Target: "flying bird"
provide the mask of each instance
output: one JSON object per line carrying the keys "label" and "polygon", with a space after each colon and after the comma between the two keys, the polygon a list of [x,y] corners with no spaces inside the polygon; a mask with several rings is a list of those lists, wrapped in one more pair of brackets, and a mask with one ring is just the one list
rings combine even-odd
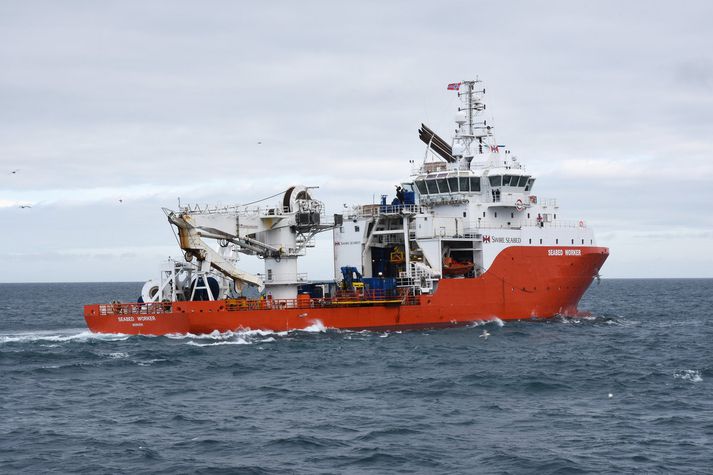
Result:
{"label": "flying bird", "polygon": [[33,207],[30,205],[20,205],[19,208],[24,209]]}
{"label": "flying bird", "polygon": [[123,203],[123,199],[119,199],[119,201],[118,199],[119,203]]}
{"label": "flying bird", "polygon": [[484,329],[482,334],[479,337],[484,339],[485,341],[490,335],[490,333],[486,330]]}
{"label": "flying bird", "polygon": [[13,169],[15,170],[11,170],[10,174],[15,174],[20,170],[18,169]]}

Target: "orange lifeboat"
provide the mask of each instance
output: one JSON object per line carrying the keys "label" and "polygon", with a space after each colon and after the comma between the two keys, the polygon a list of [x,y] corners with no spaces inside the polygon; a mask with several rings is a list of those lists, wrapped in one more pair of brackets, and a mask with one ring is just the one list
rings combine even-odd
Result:
{"label": "orange lifeboat", "polygon": [[474,263],[470,261],[460,262],[456,261],[450,257],[444,257],[443,262],[443,271],[444,275],[453,276],[461,276],[466,274],[472,270],[474,266]]}

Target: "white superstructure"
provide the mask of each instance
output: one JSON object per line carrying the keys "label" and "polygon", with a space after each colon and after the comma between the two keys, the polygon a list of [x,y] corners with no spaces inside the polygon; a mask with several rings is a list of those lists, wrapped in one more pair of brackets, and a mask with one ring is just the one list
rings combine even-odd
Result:
{"label": "white superstructure", "polygon": [[[294,186],[282,193],[254,203],[228,207],[179,206],[179,211],[164,210],[170,223],[177,227],[177,237],[187,262],[170,261],[163,270],[161,281],[148,281],[142,292],[142,301],[214,300],[251,294],[279,300],[296,299],[298,291],[314,293],[316,286],[321,287],[320,295],[337,292],[337,281],[365,278],[364,283],[378,290],[400,291],[399,295],[434,293],[440,280],[447,278],[477,278],[489,269],[498,254],[510,246],[595,246],[593,234],[583,221],[562,221],[555,200],[543,200],[533,194],[535,179],[507,149],[496,142],[492,127],[483,117],[486,108],[482,83],[476,80],[452,84],[448,89],[457,89],[461,103],[455,118],[456,128],[452,141],[448,143],[422,123],[419,137],[426,145],[426,154],[418,170],[397,188],[396,198],[389,202],[383,194],[381,204],[358,206],[326,222],[323,203],[314,199],[306,186]],[[315,234],[333,228],[334,248],[334,282],[309,283],[298,269],[298,260],[313,243]],[[264,259],[264,273],[255,275],[240,270],[237,264],[240,253]],[[563,250],[554,248],[551,252],[582,252],[575,249]]]}
{"label": "white superstructure", "polygon": [[[527,171],[519,160],[495,140],[492,126],[483,118],[486,107],[483,98],[485,91],[480,80],[458,82],[460,105],[455,118],[456,130],[451,143],[447,143],[424,124],[419,131],[420,138],[428,145],[426,155],[421,166],[408,182],[401,183],[401,197],[389,203],[356,207],[344,218],[343,225],[334,230],[335,258],[335,278],[339,278],[343,266],[360,266],[364,276],[389,275],[403,279],[418,280],[424,292],[434,288],[439,278],[461,276],[444,268],[444,263],[473,263],[473,273],[479,275],[486,271],[500,251],[509,246],[548,246],[595,245],[593,233],[582,220],[568,221],[562,220],[555,200],[538,198],[533,192],[535,177]],[[403,264],[397,253],[396,259],[390,259],[394,248],[404,251]],[[385,252],[380,249],[388,250],[388,265],[384,265]]]}

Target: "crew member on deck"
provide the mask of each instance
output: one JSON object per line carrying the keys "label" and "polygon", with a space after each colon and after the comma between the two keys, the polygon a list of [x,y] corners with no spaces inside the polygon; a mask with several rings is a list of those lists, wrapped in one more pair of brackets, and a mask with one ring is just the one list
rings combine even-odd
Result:
{"label": "crew member on deck", "polygon": [[396,196],[400,203],[404,205],[405,199],[405,191],[402,187],[397,185],[396,188]]}

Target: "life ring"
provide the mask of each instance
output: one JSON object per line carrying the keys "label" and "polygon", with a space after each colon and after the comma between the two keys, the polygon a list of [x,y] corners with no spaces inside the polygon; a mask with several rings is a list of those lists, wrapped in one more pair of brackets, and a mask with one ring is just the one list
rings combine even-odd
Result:
{"label": "life ring", "polygon": [[578,224],[579,224],[579,227],[583,227],[581,228],[585,227],[585,224],[583,220],[580,220]]}
{"label": "life ring", "polygon": [[518,199],[515,204],[517,211],[522,211],[524,208],[525,207],[523,201],[520,199]]}

